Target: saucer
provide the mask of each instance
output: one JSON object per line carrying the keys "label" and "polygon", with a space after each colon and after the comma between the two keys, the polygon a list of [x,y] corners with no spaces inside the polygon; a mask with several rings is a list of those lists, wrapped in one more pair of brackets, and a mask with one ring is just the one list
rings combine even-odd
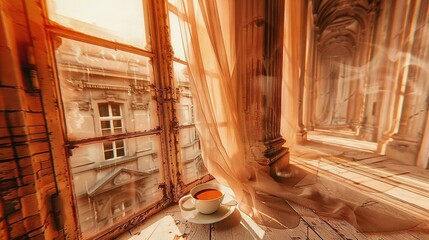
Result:
{"label": "saucer", "polygon": [[[231,215],[234,211],[235,210],[235,206],[231,206],[221,205],[217,211],[211,214],[202,214],[198,212],[198,210],[187,211],[181,210],[181,214],[184,219],[192,223],[199,224],[210,224],[218,222],[226,218]],[[186,205],[187,201],[183,204]]]}

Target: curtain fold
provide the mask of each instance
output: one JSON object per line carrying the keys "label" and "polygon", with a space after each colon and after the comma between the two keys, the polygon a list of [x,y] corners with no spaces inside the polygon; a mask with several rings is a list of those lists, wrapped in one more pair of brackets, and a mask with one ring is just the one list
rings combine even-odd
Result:
{"label": "curtain fold", "polygon": [[[347,189],[338,187],[335,183],[321,182],[317,173],[307,171],[292,163],[285,173],[275,178],[271,177],[267,168],[258,164],[250,149],[246,136],[246,123],[238,105],[237,86],[236,63],[244,59],[236,59],[239,40],[235,42],[234,25],[236,8],[245,8],[241,6],[234,6],[235,1],[223,0],[178,0],[179,18],[181,22],[181,30],[186,59],[189,65],[191,87],[196,111],[196,125],[200,138],[204,162],[208,170],[220,183],[228,186],[232,189],[241,210],[259,223],[267,226],[279,228],[295,228],[300,222],[300,215],[288,204],[292,202],[311,209],[321,215],[345,219],[359,230],[365,232],[402,230],[414,228],[421,220],[405,214],[397,214],[393,216],[388,212],[393,210],[386,206],[384,212],[374,209],[374,201],[365,198],[360,199],[347,196]],[[289,147],[293,147],[297,130],[297,110],[299,75],[304,74],[299,67],[299,49],[305,45],[300,38],[300,15],[300,1],[286,1],[286,21],[285,25],[283,82],[282,133],[288,141]],[[320,160],[321,155],[314,153],[315,160]]]}

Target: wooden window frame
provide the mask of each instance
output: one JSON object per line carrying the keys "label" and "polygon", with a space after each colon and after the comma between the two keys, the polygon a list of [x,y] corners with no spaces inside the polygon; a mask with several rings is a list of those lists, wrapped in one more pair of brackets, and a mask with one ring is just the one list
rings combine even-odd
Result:
{"label": "wooden window frame", "polygon": [[[28,10],[36,13],[29,16],[30,28],[44,33],[33,31],[30,35],[35,38],[33,42],[40,77],[51,81],[41,81],[42,98],[47,120],[47,128],[51,133],[49,141],[53,142],[51,154],[55,162],[54,166],[57,177],[55,181],[59,184],[59,198],[62,203],[59,215],[59,222],[57,228],[64,232],[66,237],[71,239],[82,238],[76,207],[77,202],[72,181],[72,174],[68,159],[72,149],[78,146],[93,143],[101,143],[105,141],[113,141],[152,135],[159,135],[161,143],[161,156],[168,161],[160,161],[165,170],[163,175],[164,183],[159,186],[163,192],[164,198],[159,202],[123,221],[86,239],[111,238],[139,224],[171,203],[177,201],[183,194],[188,192],[194,185],[213,179],[209,174],[185,185],[180,178],[181,163],[178,157],[180,149],[177,139],[178,127],[173,124],[175,117],[175,96],[171,95],[173,87],[172,65],[174,60],[179,61],[173,57],[168,29],[168,2],[163,0],[148,0],[149,5],[145,9],[148,16],[150,29],[152,37],[152,52],[132,46],[103,39],[63,27],[49,20],[45,0],[39,0],[29,4]],[[153,129],[147,131],[127,132],[120,134],[67,141],[64,111],[62,104],[58,104],[58,98],[61,102],[58,71],[56,67],[55,55],[56,37],[61,37],[81,42],[140,55],[151,58],[155,78],[159,79],[151,88],[155,93],[155,97],[158,103],[159,128]],[[160,118],[160,112],[164,112],[164,117]]]}

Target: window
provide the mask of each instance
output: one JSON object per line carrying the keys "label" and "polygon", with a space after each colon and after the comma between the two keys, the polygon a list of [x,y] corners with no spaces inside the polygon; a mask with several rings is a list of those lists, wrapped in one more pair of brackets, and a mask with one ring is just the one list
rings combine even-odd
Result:
{"label": "window", "polygon": [[[101,131],[103,136],[116,134],[123,133],[122,115],[121,108],[120,104],[116,103],[99,103],[98,106],[100,118]],[[123,140],[117,140],[115,141],[103,142],[104,154],[104,160],[112,159],[120,157],[125,156],[125,149]]]}
{"label": "window", "polygon": [[128,200],[129,201],[124,201],[114,204],[112,208],[112,213],[113,221],[116,221],[126,216],[128,211],[132,211],[132,205],[133,207],[132,201]]}
{"label": "window", "polygon": [[125,156],[124,140],[118,140],[117,141],[107,142],[103,143],[104,152],[104,156],[105,160],[112,159],[120,157]]}
{"label": "window", "polygon": [[[64,122],[64,135],[68,156],[67,162],[71,169],[78,220],[83,238],[108,237],[111,232],[124,230],[122,226],[137,223],[175,199],[196,184],[209,179],[201,157],[200,146],[194,123],[193,103],[186,63],[181,45],[177,16],[172,13],[170,23],[164,20],[165,13],[155,12],[166,7],[162,1],[142,0],[45,0],[49,19],[48,31],[54,55],[57,96]],[[169,49],[172,44],[176,56],[167,58],[160,54]],[[170,25],[173,35],[168,37],[168,32],[163,30]],[[154,13],[146,9],[157,9]]]}
{"label": "window", "polygon": [[144,13],[145,12],[148,1],[136,0],[128,0],[124,1],[118,0],[76,0],[72,1],[68,0],[47,0],[49,18],[57,23],[61,25],[86,34],[109,40],[131,45],[145,49],[150,50],[150,45],[148,41],[151,37],[148,28],[147,19]]}
{"label": "window", "polygon": [[185,58],[185,53],[182,41],[178,14],[180,10],[177,7],[177,1],[169,1],[170,36],[172,40],[172,45],[174,52],[173,68],[174,72],[174,83],[178,94],[176,105],[177,128],[179,132],[180,157],[182,168],[183,182],[188,183],[200,178],[208,173],[202,161],[200,144],[194,121],[194,111],[192,95],[190,87],[188,64]]}

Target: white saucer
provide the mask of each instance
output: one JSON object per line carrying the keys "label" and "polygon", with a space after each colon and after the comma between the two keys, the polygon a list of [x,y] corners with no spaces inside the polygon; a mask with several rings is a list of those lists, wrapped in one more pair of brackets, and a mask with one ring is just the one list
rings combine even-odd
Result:
{"label": "white saucer", "polygon": [[[184,219],[192,223],[199,224],[210,224],[218,222],[226,218],[231,215],[234,211],[236,207],[235,206],[231,206],[221,205],[217,211],[211,214],[202,214],[197,211],[198,210],[187,211],[181,210],[181,214]],[[189,202],[187,201],[183,204],[185,205]]]}

